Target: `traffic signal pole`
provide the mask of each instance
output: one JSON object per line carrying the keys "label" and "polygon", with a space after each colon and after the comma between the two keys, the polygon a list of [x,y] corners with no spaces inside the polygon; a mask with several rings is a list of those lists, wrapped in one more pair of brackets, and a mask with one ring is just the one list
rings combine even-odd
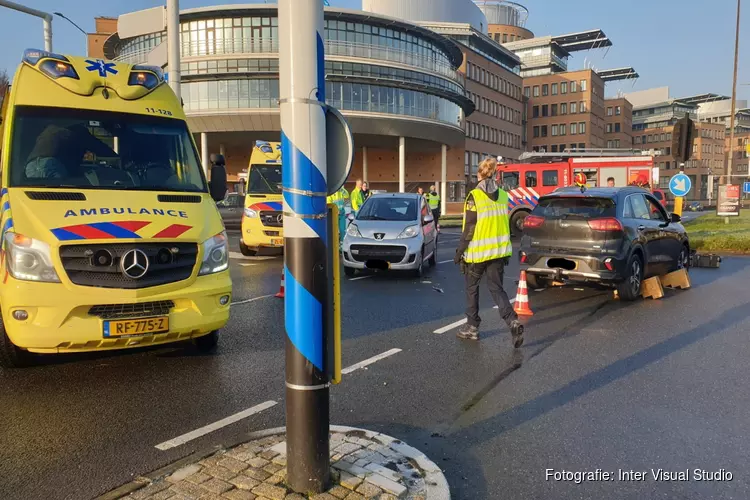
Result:
{"label": "traffic signal pole", "polygon": [[331,323],[329,297],[327,206],[326,108],[325,101],[323,0],[279,0],[278,10],[279,18],[280,93],[285,264],[286,392],[287,480],[290,487],[298,493],[321,493],[329,484],[329,377],[327,373],[327,356],[326,325]]}

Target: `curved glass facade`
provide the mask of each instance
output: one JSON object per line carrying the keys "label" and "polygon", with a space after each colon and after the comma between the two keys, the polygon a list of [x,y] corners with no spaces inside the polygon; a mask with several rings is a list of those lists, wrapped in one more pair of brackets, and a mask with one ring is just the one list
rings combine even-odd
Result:
{"label": "curved glass facade", "polygon": [[[461,107],[445,98],[411,90],[367,84],[343,82],[326,82],[326,102],[342,111],[384,113],[430,119],[460,127],[462,113]],[[253,79],[247,78],[186,82],[181,85],[185,111],[202,111],[236,109],[261,109],[278,108],[279,90],[278,79]]]}

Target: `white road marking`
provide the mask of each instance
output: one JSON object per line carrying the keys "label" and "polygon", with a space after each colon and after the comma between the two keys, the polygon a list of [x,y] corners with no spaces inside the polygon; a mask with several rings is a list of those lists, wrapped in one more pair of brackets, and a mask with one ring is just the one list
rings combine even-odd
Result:
{"label": "white road marking", "polygon": [[159,450],[164,451],[181,445],[219,429],[270,408],[278,404],[276,401],[270,400],[242,411],[213,423],[187,433],[154,446]]}
{"label": "white road marking", "polygon": [[272,256],[245,256],[238,252],[229,252],[229,257],[232,259],[258,261],[274,260],[276,257]]}
{"label": "white road marking", "polygon": [[245,267],[254,266],[258,264],[254,263],[241,263],[240,266]]}
{"label": "white road marking", "polygon": [[230,306],[245,304],[266,298],[272,297],[275,295],[273,294],[268,294],[270,295],[266,295],[253,298],[231,303]]}
{"label": "white road marking", "polygon": [[341,374],[348,374],[352,372],[365,367],[378,361],[398,353],[402,350],[398,348],[395,348],[380,354],[359,362],[346,368],[342,369]]}
{"label": "white road marking", "polygon": [[352,278],[350,278],[349,281],[363,280],[364,279],[372,278],[375,275],[365,275],[367,276],[363,276]]}
{"label": "white road marking", "polygon": [[[463,325],[468,321],[464,318],[460,320],[440,328],[434,331],[433,333],[438,334],[442,334]],[[512,304],[516,301],[515,297],[508,300]],[[498,309],[498,306],[494,306],[493,309]]]}
{"label": "white road marking", "polygon": [[447,260],[438,262],[438,264],[443,264],[451,262],[453,262],[453,259],[449,259],[451,260]]}

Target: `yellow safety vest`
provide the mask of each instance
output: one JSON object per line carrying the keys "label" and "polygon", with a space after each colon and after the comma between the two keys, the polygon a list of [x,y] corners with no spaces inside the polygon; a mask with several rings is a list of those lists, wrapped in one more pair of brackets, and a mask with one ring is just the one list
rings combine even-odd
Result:
{"label": "yellow safety vest", "polygon": [[440,204],[440,195],[436,193],[435,195],[432,195],[432,193],[427,193],[426,196],[427,201],[431,209],[434,210],[438,208]]}
{"label": "yellow safety vest", "polygon": [[477,221],[473,237],[464,255],[464,261],[468,263],[480,263],[512,255],[512,247],[510,239],[510,223],[508,215],[508,194],[500,188],[497,201],[492,200],[485,192],[479,189],[474,189],[468,194],[464,208],[464,217],[463,226],[465,227],[466,212],[470,195],[473,199],[477,216]]}

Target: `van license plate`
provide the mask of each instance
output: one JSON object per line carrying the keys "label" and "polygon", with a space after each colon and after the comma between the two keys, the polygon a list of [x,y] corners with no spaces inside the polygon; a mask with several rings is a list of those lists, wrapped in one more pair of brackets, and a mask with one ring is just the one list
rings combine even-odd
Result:
{"label": "van license plate", "polygon": [[134,336],[169,332],[169,316],[158,317],[130,320],[104,321],[103,326],[103,337],[109,337]]}
{"label": "van license plate", "polygon": [[271,244],[275,246],[283,246],[283,238],[272,238],[271,240]]}

